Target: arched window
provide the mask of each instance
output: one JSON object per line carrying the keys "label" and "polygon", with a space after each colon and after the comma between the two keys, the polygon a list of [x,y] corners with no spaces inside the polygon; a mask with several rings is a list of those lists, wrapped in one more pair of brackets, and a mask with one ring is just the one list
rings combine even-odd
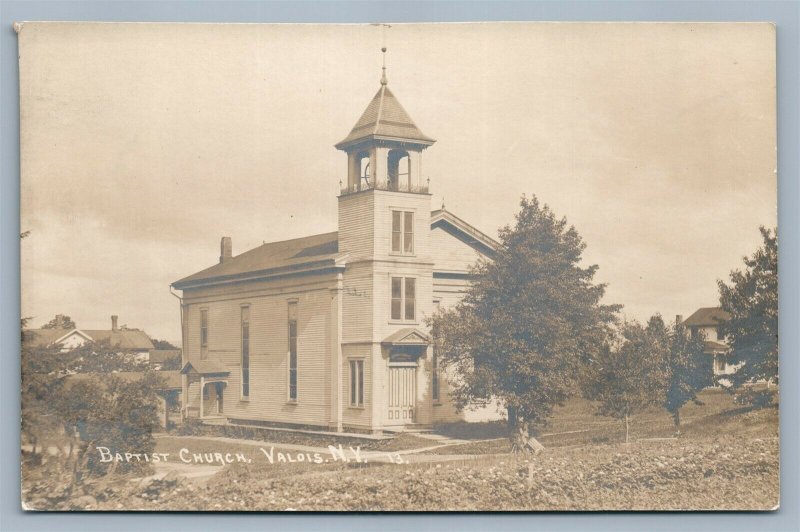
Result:
{"label": "arched window", "polygon": [[366,151],[362,151],[357,154],[358,166],[359,170],[358,187],[359,189],[371,187],[370,153]]}
{"label": "arched window", "polygon": [[409,190],[410,181],[409,168],[409,155],[407,151],[399,149],[391,149],[388,154],[388,186],[389,190]]}

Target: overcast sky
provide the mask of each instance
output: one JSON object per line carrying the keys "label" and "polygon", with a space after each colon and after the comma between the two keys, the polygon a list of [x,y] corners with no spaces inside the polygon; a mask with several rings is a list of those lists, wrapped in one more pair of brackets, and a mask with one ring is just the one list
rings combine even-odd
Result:
{"label": "overcast sky", "polygon": [[[22,229],[32,232],[23,242],[23,313],[36,327],[63,312],[88,329],[110,327],[110,315],[157,338],[180,340],[179,306],[167,288],[171,282],[218,262],[220,236],[232,236],[235,255],[266,242],[337,230],[337,182],[346,179],[346,156],[332,146],[345,137],[379,87],[381,30],[375,26],[260,25],[86,24],[26,24],[20,35],[22,133]],[[766,24],[548,24],[396,25],[387,32],[389,86],[424,133],[438,140],[423,156],[423,173],[431,179],[434,209],[441,205],[490,235],[512,220],[522,194],[535,195],[574,225],[588,245],[584,258],[600,266],[596,280],[609,283],[605,302],[623,304],[625,316],[644,320],[657,311],[669,319],[718,302],[716,283],[760,244],[758,225],[776,225],[775,81],[774,28]]]}

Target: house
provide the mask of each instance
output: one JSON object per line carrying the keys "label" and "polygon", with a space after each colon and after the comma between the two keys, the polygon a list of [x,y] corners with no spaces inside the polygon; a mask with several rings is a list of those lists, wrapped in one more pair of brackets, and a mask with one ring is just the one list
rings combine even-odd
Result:
{"label": "house", "polygon": [[151,369],[156,370],[163,370],[165,365],[169,365],[173,363],[180,364],[182,357],[181,349],[151,349],[149,352],[148,362]]}
{"label": "house", "polygon": [[155,348],[149,336],[143,331],[118,326],[118,316],[111,315],[111,330],[92,330],[75,328],[29,329],[25,330],[25,341],[34,346],[47,347],[60,344],[62,353],[79,347],[87,343],[107,343],[110,347],[134,354],[137,361],[146,362],[149,357],[149,351]]}
{"label": "house", "polygon": [[699,309],[686,319],[683,323],[693,337],[703,336],[705,348],[704,352],[713,358],[713,373],[715,377],[733,374],[739,367],[728,362],[728,354],[730,349],[720,328],[720,324],[730,318],[730,314],[718,307],[707,307]]}
{"label": "house", "polygon": [[231,237],[221,238],[219,263],[171,284],[180,291],[183,339],[183,409],[186,416],[240,423],[325,427],[337,431],[379,432],[449,421],[500,419],[497,404],[479,405],[458,413],[448,397],[448,384],[430,344],[426,321],[437,309],[452,306],[461,299],[470,282],[470,267],[481,259],[492,259],[498,242],[444,208],[432,210],[428,181],[423,176],[421,154],[436,142],[421,131],[388,87],[385,72],[378,90],[348,135],[334,147],[346,154],[346,183],[339,185],[337,231],[264,244],[234,257]]}

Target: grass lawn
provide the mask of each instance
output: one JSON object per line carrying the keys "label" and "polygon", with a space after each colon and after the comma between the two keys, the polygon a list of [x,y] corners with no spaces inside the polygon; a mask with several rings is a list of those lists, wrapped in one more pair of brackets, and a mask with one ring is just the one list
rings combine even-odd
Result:
{"label": "grass lawn", "polygon": [[[633,418],[631,444],[623,444],[624,429],[618,420],[595,416],[592,404],[576,399],[557,409],[551,422],[536,431],[547,449],[538,455],[510,455],[503,423],[438,425],[437,432],[473,442],[449,446],[412,457],[431,461],[415,463],[331,462],[269,462],[263,459],[225,465],[215,476],[198,483],[173,475],[144,487],[128,480],[104,479],[90,494],[95,501],[87,506],[65,500],[59,508],[176,510],[426,510],[690,510],[768,510],[777,506],[779,494],[778,408],[751,410],[738,406],[721,390],[706,390],[700,395],[704,405],[687,405],[682,412],[681,434],[675,439],[671,416],[655,408]],[[158,452],[178,453],[183,446],[193,453],[238,452],[251,456],[260,452],[257,445],[179,437],[158,438]],[[404,433],[395,439],[369,443],[382,450],[431,446],[434,442]],[[303,434],[297,441],[275,441],[275,452],[298,453],[280,446],[290,444],[323,447],[336,442]],[[273,432],[291,440],[291,433]]]}

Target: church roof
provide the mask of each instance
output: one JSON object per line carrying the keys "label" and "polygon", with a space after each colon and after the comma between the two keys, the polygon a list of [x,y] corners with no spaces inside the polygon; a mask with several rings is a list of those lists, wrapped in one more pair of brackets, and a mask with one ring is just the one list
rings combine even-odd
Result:
{"label": "church roof", "polygon": [[326,265],[333,266],[338,255],[338,232],[334,232],[277,242],[266,243],[258,247],[175,282],[173,286],[177,289],[183,289],[199,282],[211,279],[220,280],[240,278],[244,274],[249,274],[285,271],[297,271],[311,265]]}
{"label": "church roof", "polygon": [[[173,283],[173,287],[180,290],[210,284],[244,281],[267,276],[304,273],[321,269],[340,267],[345,254],[339,251],[338,231],[323,234],[264,244],[258,247],[210,267]],[[431,212],[431,228],[440,227],[464,242],[491,257],[499,245],[496,241],[449,212],[442,209]]]}
{"label": "church roof", "polygon": [[423,134],[387,86],[383,83],[347,137],[336,145],[337,149],[343,150],[367,140],[391,140],[430,146],[435,140]]}

